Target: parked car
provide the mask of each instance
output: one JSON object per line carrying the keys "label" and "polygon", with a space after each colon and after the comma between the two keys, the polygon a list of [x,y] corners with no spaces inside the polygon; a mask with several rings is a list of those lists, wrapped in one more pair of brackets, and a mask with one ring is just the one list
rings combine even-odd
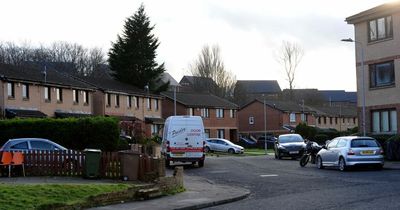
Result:
{"label": "parked car", "polygon": [[257,147],[260,148],[265,148],[265,140],[267,143],[267,148],[271,149],[275,147],[274,146],[277,140],[277,138],[271,135],[266,135],[268,136],[261,136],[257,138]]}
{"label": "parked car", "polygon": [[274,147],[275,154],[275,158],[277,159],[281,159],[283,157],[290,157],[294,159],[295,158],[301,157],[304,152],[306,144],[305,143],[303,138],[298,134],[283,134],[285,135],[280,135],[277,140]]}
{"label": "parked car", "polygon": [[235,144],[228,140],[219,138],[207,138],[206,141],[205,151],[208,152],[212,151],[227,152],[232,154],[235,153],[244,153],[244,148],[241,146]]}
{"label": "parked car", "polygon": [[340,171],[345,171],[349,166],[368,165],[373,165],[380,169],[384,164],[383,150],[381,146],[377,140],[373,138],[369,137],[347,136],[345,137],[338,137],[329,142],[330,143],[318,152],[316,162],[319,169],[326,167],[338,167]]}
{"label": "parked car", "polygon": [[239,141],[240,146],[242,146],[246,148],[253,148],[257,146],[256,142],[257,144],[257,142],[251,139],[252,138],[241,137],[240,136]]}
{"label": "parked car", "polygon": [[64,147],[54,142],[47,139],[39,138],[17,138],[15,139],[11,139],[6,142],[0,149],[0,151],[21,151],[26,152],[34,150],[49,150],[53,151],[54,150],[64,151],[68,150]]}

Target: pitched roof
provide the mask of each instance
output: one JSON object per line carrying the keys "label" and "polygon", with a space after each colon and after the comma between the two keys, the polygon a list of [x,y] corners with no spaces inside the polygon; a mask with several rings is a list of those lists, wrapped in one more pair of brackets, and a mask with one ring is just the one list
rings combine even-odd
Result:
{"label": "pitched roof", "polygon": [[[303,105],[292,101],[288,101],[272,100],[266,100],[265,102],[267,106],[277,109],[283,112],[301,112],[310,113],[310,112],[314,113],[316,111],[307,106],[301,106]],[[264,103],[263,99],[257,98],[245,105],[240,109],[242,109],[251,104],[255,102]]]}
{"label": "pitched roof", "polygon": [[312,109],[315,110],[317,116],[334,116],[353,117],[357,117],[357,107],[355,106],[313,106]]}
{"label": "pitched roof", "polygon": [[[211,94],[182,92],[177,92],[176,94],[176,98],[177,102],[182,104],[186,106],[195,107],[209,107],[222,108],[233,109],[237,109],[238,107],[237,105],[227,100]],[[163,95],[172,100],[174,100],[174,92],[162,92],[161,95]]]}
{"label": "pitched roof", "polygon": [[215,81],[210,78],[203,77],[197,76],[183,76],[183,77],[179,83],[179,84],[184,85],[186,85],[183,83],[189,83],[189,85],[194,85],[195,83],[208,84],[215,85]]}
{"label": "pitched roof", "polygon": [[161,75],[161,80],[165,83],[169,81],[170,82],[170,86],[180,86],[180,85],[169,73],[165,72]]}
{"label": "pitched roof", "polygon": [[394,13],[400,11],[400,1],[395,1],[397,2],[386,3],[361,12],[359,13],[346,18],[345,21],[349,24],[353,24],[357,23],[376,18],[381,16],[393,14]]}
{"label": "pitched roof", "polygon": [[281,89],[277,81],[275,80],[237,80],[236,87],[240,87],[246,90],[247,93],[259,94],[262,93],[277,93],[281,92]]}
{"label": "pitched roof", "polygon": [[35,65],[24,66],[22,65],[18,66],[6,64],[0,64],[0,79],[10,81],[19,81],[26,82],[39,83],[45,85],[51,85],[51,84],[60,86],[65,87],[74,87],[86,89],[94,89],[94,87],[83,82],[77,80],[68,75],[58,71],[53,68],[46,68]]}
{"label": "pitched roof", "polygon": [[357,101],[357,93],[355,92],[347,92],[343,90],[321,90],[320,93],[322,93],[326,100],[326,101],[339,102],[349,102],[356,103]]}

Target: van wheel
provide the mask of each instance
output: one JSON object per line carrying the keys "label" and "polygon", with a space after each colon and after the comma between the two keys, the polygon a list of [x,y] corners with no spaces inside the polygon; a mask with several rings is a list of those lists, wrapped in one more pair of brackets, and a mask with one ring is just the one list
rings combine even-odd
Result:
{"label": "van wheel", "polygon": [[204,160],[199,160],[198,162],[198,166],[201,167],[205,166],[204,165]]}

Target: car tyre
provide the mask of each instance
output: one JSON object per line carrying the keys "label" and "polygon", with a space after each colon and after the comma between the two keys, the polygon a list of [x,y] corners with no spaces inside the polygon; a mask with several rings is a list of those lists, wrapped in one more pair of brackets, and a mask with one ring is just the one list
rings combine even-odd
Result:
{"label": "car tyre", "polygon": [[281,153],[278,151],[277,153],[277,157],[278,159],[282,159]]}
{"label": "car tyre", "polygon": [[316,162],[318,170],[319,169],[323,169],[324,168],[322,160],[323,159],[319,156],[318,155]]}
{"label": "car tyre", "polygon": [[229,150],[228,148],[228,153],[230,154],[234,154],[235,153],[234,149],[230,148]]}
{"label": "car tyre", "polygon": [[205,153],[209,153],[211,150],[207,145],[204,150]]}
{"label": "car tyre", "polygon": [[198,166],[201,167],[205,166],[204,165],[204,160],[199,160],[198,162]]}
{"label": "car tyre", "polygon": [[342,171],[346,171],[347,167],[346,168],[346,163],[343,157],[340,157],[339,160],[339,170]]}

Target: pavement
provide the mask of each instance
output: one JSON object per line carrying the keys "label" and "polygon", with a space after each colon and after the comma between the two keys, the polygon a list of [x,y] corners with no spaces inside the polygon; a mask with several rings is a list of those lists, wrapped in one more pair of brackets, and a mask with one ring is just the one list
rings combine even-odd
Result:
{"label": "pavement", "polygon": [[142,210],[149,210],[147,209],[158,210],[173,209],[180,210],[199,209],[218,205],[236,201],[246,198],[251,193],[248,189],[224,185],[216,184],[211,181],[201,177],[184,175],[184,186],[186,190],[185,192],[174,195],[166,196],[155,199],[142,201],[137,201],[94,208],[91,209],[104,210],[115,210],[119,209]]}

